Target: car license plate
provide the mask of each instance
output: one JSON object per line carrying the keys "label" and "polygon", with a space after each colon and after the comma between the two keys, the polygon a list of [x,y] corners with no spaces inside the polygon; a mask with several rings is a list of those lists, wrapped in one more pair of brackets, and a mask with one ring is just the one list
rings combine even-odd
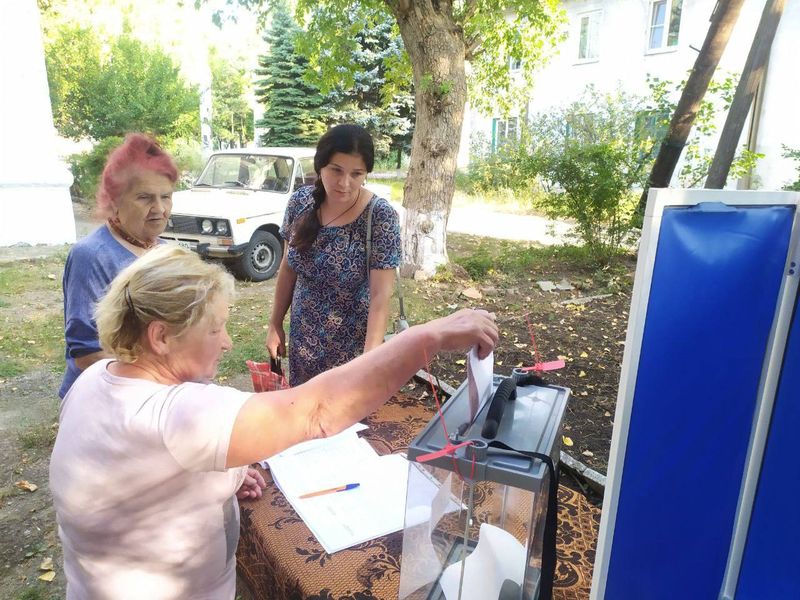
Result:
{"label": "car license plate", "polygon": [[177,240],[178,245],[182,247],[187,249],[192,250],[192,245],[190,242],[181,240]]}

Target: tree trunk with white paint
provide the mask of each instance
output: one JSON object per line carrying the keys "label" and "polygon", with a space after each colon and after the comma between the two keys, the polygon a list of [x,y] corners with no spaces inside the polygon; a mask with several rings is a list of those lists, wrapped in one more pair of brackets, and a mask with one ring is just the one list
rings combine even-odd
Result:
{"label": "tree trunk with white paint", "polygon": [[411,59],[415,89],[416,119],[409,167],[404,192],[405,217],[402,226],[403,275],[431,276],[438,266],[447,262],[446,241],[446,227],[455,187],[456,164],[467,95],[465,65],[465,44],[462,29],[454,22],[450,4],[423,0],[416,2],[387,2],[395,16],[407,51]]}

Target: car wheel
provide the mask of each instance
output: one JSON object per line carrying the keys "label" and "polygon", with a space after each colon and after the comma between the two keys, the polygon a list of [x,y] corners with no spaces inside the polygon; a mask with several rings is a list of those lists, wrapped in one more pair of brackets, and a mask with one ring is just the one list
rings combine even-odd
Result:
{"label": "car wheel", "polygon": [[277,271],[281,262],[283,249],[281,241],[272,233],[258,230],[254,233],[248,245],[235,268],[236,273],[242,278],[254,281],[263,281],[272,277]]}

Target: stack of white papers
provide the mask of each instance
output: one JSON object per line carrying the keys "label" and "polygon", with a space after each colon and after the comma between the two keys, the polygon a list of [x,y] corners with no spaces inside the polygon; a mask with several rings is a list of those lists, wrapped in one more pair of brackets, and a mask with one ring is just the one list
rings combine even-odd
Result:
{"label": "stack of white papers", "polygon": [[294,445],[270,458],[260,461],[259,464],[265,469],[269,468],[271,462],[278,458],[280,458],[301,453],[316,447],[330,444],[339,440],[355,438],[358,432],[368,428],[367,426],[361,423],[355,423],[355,424],[339,433],[327,438],[313,439]]}
{"label": "stack of white papers", "polygon": [[[350,430],[333,437],[301,444],[267,460],[273,478],[286,497],[326,551],[332,553],[403,528],[408,471],[407,460],[401,455],[378,456],[367,441],[359,438],[354,431]],[[302,495],[354,483],[360,484],[354,489],[302,499]]]}

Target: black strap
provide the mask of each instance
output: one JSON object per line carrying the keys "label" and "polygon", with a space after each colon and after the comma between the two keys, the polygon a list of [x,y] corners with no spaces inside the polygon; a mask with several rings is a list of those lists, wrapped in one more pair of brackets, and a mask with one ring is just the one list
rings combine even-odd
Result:
{"label": "black strap", "polygon": [[367,281],[370,282],[370,273],[371,271],[370,266],[372,239],[372,225],[374,205],[376,196],[373,194],[368,204],[367,211],[366,249],[366,259]]}
{"label": "black strap", "polygon": [[[376,197],[374,194],[369,202],[367,210],[366,254],[366,260],[367,280],[369,285],[371,271],[370,266],[372,239],[372,218]],[[399,268],[394,270],[396,271],[396,285],[399,304],[399,318],[402,322],[407,320],[405,315],[402,288],[400,279]]]}
{"label": "black strap", "polygon": [[558,507],[558,473],[550,456],[535,452],[517,450],[500,441],[496,440],[488,443],[488,446],[516,452],[522,455],[542,461],[547,467],[549,474],[549,485],[548,504],[543,535],[543,543],[539,600],[552,600],[553,586],[557,559],[556,550],[556,541],[558,521],[557,511]]}
{"label": "black strap", "polygon": [[282,369],[280,356],[275,358],[270,357],[270,369],[272,373],[275,373],[281,376],[284,374]]}

